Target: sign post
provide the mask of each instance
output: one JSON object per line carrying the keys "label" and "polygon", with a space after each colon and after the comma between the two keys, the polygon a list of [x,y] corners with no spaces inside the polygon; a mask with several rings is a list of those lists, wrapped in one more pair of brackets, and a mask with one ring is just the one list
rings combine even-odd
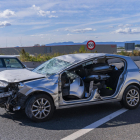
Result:
{"label": "sign post", "polygon": [[125,49],[126,51],[131,50],[133,50],[131,51],[135,50],[135,43],[125,43]]}
{"label": "sign post", "polygon": [[89,50],[93,50],[94,49],[96,45],[94,41],[92,40],[91,40],[87,42],[87,47]]}
{"label": "sign post", "polygon": [[135,43],[125,43],[125,49],[126,51],[131,50],[132,50],[132,54],[134,54],[135,47]]}

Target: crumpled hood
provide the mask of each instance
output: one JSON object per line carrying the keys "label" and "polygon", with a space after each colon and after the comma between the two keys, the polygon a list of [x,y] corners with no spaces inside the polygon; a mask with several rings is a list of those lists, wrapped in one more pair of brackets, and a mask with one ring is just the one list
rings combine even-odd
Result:
{"label": "crumpled hood", "polygon": [[25,69],[16,69],[14,70],[5,70],[1,72],[0,73],[0,80],[5,81],[11,83],[19,82],[24,81],[36,79],[43,78],[45,78],[45,76],[41,74],[38,74],[29,70]]}

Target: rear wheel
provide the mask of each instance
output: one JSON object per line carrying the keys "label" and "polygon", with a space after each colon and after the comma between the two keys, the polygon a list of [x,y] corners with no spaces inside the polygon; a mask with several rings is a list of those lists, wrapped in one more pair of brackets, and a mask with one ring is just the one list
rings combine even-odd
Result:
{"label": "rear wheel", "polygon": [[31,97],[31,98],[27,103],[26,107],[25,108],[25,112],[27,116],[28,117],[32,120],[38,122],[42,122],[47,120],[51,118],[54,112],[54,105],[52,100],[48,95],[44,94],[38,94],[40,95],[35,95]]}
{"label": "rear wheel", "polygon": [[133,85],[132,85],[128,87],[127,87],[123,95],[123,98],[121,102],[125,108],[132,109],[134,109],[138,107],[140,102],[140,92],[139,88]]}

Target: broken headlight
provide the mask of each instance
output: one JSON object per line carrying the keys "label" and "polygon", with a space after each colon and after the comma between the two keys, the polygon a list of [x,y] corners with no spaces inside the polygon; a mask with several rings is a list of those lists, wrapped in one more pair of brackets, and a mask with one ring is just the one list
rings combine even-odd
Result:
{"label": "broken headlight", "polygon": [[19,90],[20,89],[24,87],[24,84],[23,83],[19,83],[18,86]]}
{"label": "broken headlight", "polygon": [[4,87],[3,88],[8,86],[8,83],[4,81],[0,81],[0,87]]}

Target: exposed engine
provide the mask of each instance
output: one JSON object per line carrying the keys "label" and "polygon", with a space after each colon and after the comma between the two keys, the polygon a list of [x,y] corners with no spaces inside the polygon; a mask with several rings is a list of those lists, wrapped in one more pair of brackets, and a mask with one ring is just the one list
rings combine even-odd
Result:
{"label": "exposed engine", "polygon": [[18,88],[18,83],[6,83],[2,81],[0,83],[1,88],[0,86],[0,107],[6,107],[4,106],[8,107],[10,105],[15,106],[17,102],[17,98],[18,94],[17,94],[19,89]]}

